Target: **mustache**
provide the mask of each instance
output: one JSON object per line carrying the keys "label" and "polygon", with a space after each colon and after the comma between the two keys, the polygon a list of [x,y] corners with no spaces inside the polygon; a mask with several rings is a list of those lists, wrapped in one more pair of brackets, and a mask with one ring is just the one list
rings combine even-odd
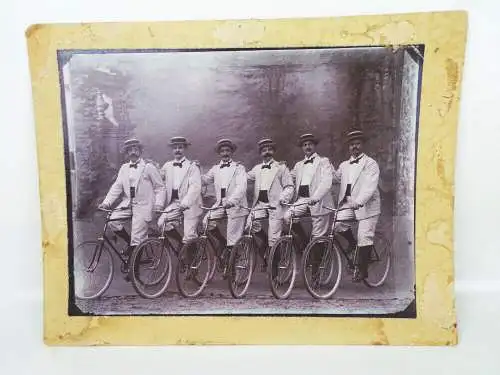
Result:
{"label": "mustache", "polygon": [[272,156],[272,153],[268,152],[264,153],[264,156]]}

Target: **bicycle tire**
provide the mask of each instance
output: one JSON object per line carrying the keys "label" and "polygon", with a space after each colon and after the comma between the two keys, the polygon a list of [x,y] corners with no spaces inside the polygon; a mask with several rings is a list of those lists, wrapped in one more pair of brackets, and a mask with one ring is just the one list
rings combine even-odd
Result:
{"label": "bicycle tire", "polygon": [[[107,245],[103,242],[92,240],[94,241],[85,241],[76,246],[73,253],[74,262],[73,263],[74,287],[75,296],[80,299],[95,299],[103,295],[110,285],[112,281],[114,272],[114,267],[112,254]],[[95,271],[103,256],[109,261],[109,270],[105,271],[107,274],[101,274],[100,277],[104,281],[102,286],[95,292],[89,295],[83,295],[80,291],[78,285],[80,281],[79,266],[78,266],[80,258],[79,255],[85,246],[91,249],[102,252],[98,255],[95,251],[91,261],[95,261],[95,256],[98,256],[97,263],[91,273]],[[90,274],[89,268],[91,265],[86,267],[87,272],[82,274]]]}
{"label": "bicycle tire", "polygon": [[[306,287],[307,290],[311,296],[317,299],[330,299],[337,290],[340,284],[342,273],[342,260],[337,245],[328,237],[318,237],[309,242],[304,251],[302,262],[302,272]],[[326,252],[326,256],[333,260],[328,263],[331,264],[332,269],[328,271],[328,277],[326,281],[320,284],[324,285],[331,281],[330,280],[334,265],[336,265],[338,273],[337,277],[332,287],[325,293],[320,293],[316,291],[307,275],[307,270],[309,266],[308,261],[311,250],[319,243],[323,243],[326,242],[328,243]],[[321,263],[323,264],[329,260],[325,260],[325,255],[322,256]]]}
{"label": "bicycle tire", "polygon": [[[240,298],[244,297],[247,292],[250,285],[253,273],[255,261],[255,251],[253,247],[253,241],[251,237],[243,236],[245,237],[240,238],[232,249],[230,257],[229,266],[228,284],[230,292],[233,298]],[[248,268],[249,272],[246,278],[242,283],[237,283],[235,273],[238,268],[242,268],[237,265],[238,256],[237,256],[239,248],[243,248],[247,256],[248,262],[246,266]],[[238,284],[242,284],[243,288],[240,292],[237,288]]]}
{"label": "bicycle tire", "polygon": [[380,232],[375,232],[375,243],[374,244],[376,253],[377,253],[379,258],[384,258],[386,263],[383,265],[384,260],[381,260],[382,268],[382,274],[379,278],[370,276],[373,275],[373,267],[370,269],[370,265],[376,262],[370,262],[368,266],[368,277],[362,280],[365,285],[371,288],[375,288],[381,286],[386,280],[388,276],[390,268],[392,264],[391,257],[391,244],[389,240]]}
{"label": "bicycle tire", "polygon": [[[167,289],[171,280],[172,268],[172,262],[170,250],[166,248],[161,240],[156,238],[151,238],[144,241],[134,249],[130,257],[129,264],[129,277],[134,288],[141,297],[151,299],[161,296]],[[164,258],[166,267],[162,271],[156,278],[154,282],[145,283],[139,279],[138,271],[137,271],[140,265],[142,252],[148,251],[146,247],[153,244],[157,244],[161,250],[160,258]],[[146,288],[148,286],[159,286],[159,290],[150,293]]]}
{"label": "bicycle tire", "polygon": [[[189,241],[184,244],[179,252],[176,273],[176,280],[178,289],[181,295],[186,298],[190,298],[197,297],[204,289],[208,283],[211,267],[211,258],[208,252],[206,242],[201,244],[201,254],[199,253],[200,249],[200,245],[195,247],[197,250],[194,255],[196,263],[199,259],[201,263],[205,258],[207,261],[207,271],[204,277],[200,279],[196,277],[193,278],[198,287],[194,292],[190,292],[186,289],[182,279],[182,271],[184,267],[184,259],[189,258],[189,252],[193,245],[194,244],[198,244],[202,242],[200,238],[199,238]],[[190,261],[189,267],[190,271],[193,268]]]}
{"label": "bicycle tire", "polygon": [[[281,237],[272,247],[269,253],[267,268],[268,277],[271,291],[274,297],[278,299],[287,299],[290,295],[294,287],[296,281],[297,271],[297,256],[292,238],[288,237]],[[273,266],[275,263],[275,257],[277,253],[277,249],[284,243],[289,244],[289,255],[291,263],[291,274],[286,276],[286,281],[290,281],[290,285],[286,289],[284,292],[280,292],[277,286],[274,281],[273,272]]]}

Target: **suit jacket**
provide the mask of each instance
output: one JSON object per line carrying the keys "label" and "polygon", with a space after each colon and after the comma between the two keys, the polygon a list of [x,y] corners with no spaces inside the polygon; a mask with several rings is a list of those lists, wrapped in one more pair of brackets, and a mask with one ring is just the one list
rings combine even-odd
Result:
{"label": "suit jacket", "polygon": [[[132,202],[132,209],[133,215],[137,215],[141,217],[146,221],[151,221],[152,216],[153,205],[161,205],[165,199],[165,188],[159,172],[157,168],[152,163],[142,160],[138,163],[139,175],[135,187],[135,197]],[[121,166],[116,179],[105,198],[103,203],[107,205],[112,206],[119,197],[123,194],[123,198],[117,207],[126,207],[131,205],[130,188],[129,174],[130,170],[130,163],[126,163]]]}
{"label": "suit jacket", "polygon": [[[285,164],[275,161],[271,165],[271,172],[273,176],[271,184],[268,190],[268,194],[269,204],[276,207],[276,210],[269,210],[269,216],[277,218],[282,218],[287,208],[278,203],[282,199],[288,202],[292,199],[294,191],[294,186],[292,176],[289,170]],[[254,188],[254,193],[252,206],[254,207],[257,203],[261,184],[261,168],[263,163],[261,163],[256,165],[253,169],[249,171],[247,175],[249,180],[255,181]]]}
{"label": "suit jacket", "polygon": [[[330,213],[324,206],[333,207],[333,198],[331,193],[331,189],[333,180],[334,169],[328,158],[316,155],[313,163],[314,173],[309,188],[310,198],[320,200],[317,204],[309,207],[312,215],[322,215]],[[294,202],[298,199],[298,192],[301,181],[305,160],[302,160],[296,163],[292,171],[292,176],[295,182]]]}
{"label": "suit jacket", "polygon": [[[379,215],[381,211],[380,204],[380,195],[378,187],[379,179],[379,167],[376,161],[365,154],[360,161],[359,172],[352,180],[351,193],[351,198],[359,204],[364,206],[354,212],[358,220],[374,216]],[[347,183],[349,183],[348,178],[349,159],[341,163],[335,174],[335,181],[340,182],[339,199],[339,207],[346,192]]]}
{"label": "suit jacket", "polygon": [[213,166],[206,174],[201,177],[204,184],[209,184],[213,183],[214,185],[216,197],[216,201],[213,207],[220,205],[222,199],[221,196],[221,188],[226,188],[226,200],[234,204],[236,206],[227,210],[228,217],[239,217],[248,215],[248,211],[238,207],[239,206],[247,207],[248,203],[246,195],[247,187],[247,176],[245,168],[240,162],[232,161],[229,168],[231,172],[232,176],[228,185],[229,186],[222,186],[220,167],[219,163]]}
{"label": "suit jacket", "polygon": [[[181,182],[178,189],[179,200],[182,205],[189,207],[188,209],[184,211],[184,217],[189,218],[199,217],[203,212],[201,208],[202,204],[201,189],[201,175],[199,167],[191,161],[185,158],[186,167],[182,169]],[[172,194],[174,179],[174,168],[179,168],[173,166],[174,160],[165,163],[161,169],[160,172],[165,184],[166,196],[166,201],[162,205],[169,204],[172,198]]]}

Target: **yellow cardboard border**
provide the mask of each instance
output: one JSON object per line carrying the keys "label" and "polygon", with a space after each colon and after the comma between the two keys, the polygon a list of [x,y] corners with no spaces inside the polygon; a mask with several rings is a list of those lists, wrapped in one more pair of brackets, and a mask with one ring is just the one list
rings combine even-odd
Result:
{"label": "yellow cardboard border", "polygon": [[[357,344],[380,345],[456,345],[457,337],[454,301],[453,240],[453,211],[455,152],[460,92],[467,28],[467,13],[460,11],[446,12],[345,17],[337,18],[162,22],[140,23],[47,24],[30,26],[26,32],[28,43],[37,135],[44,263],[44,341],[50,345],[155,345],[178,344]],[[316,46],[394,45],[425,43],[426,49],[423,73],[417,168],[416,203],[416,267],[417,319],[289,317],[68,317],[67,312],[67,216],[62,119],[56,50],[62,49],[173,48],[226,48]]]}

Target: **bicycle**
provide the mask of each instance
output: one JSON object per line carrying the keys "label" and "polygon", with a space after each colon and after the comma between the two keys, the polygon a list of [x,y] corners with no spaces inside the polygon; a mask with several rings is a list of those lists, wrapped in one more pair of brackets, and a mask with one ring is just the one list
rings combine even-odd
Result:
{"label": "bicycle", "polygon": [[[163,223],[159,235],[155,238],[149,238],[140,243],[131,254],[129,262],[129,275],[133,286],[137,293],[145,298],[157,298],[165,292],[170,282],[172,271],[172,266],[171,251],[178,256],[178,251],[166,234],[166,228],[168,224],[181,223],[182,219],[182,213],[172,218],[167,217]],[[164,210],[154,211],[158,214],[168,214],[177,211],[177,209]],[[141,276],[150,276],[152,280],[145,281]],[[140,272],[139,267],[143,265],[146,266],[144,271]],[[150,291],[147,287],[155,287],[156,291]]]}
{"label": "bicycle", "polygon": [[[310,217],[312,215],[305,215],[295,216],[293,209],[289,224],[287,233],[281,236],[271,248],[269,254],[267,268],[271,292],[276,299],[284,299],[288,298],[292,291],[295,284],[297,273],[297,243],[299,242],[294,235],[292,227],[294,223],[298,222],[304,218]],[[292,208],[310,204],[307,202],[296,204],[291,204],[283,203],[283,205]],[[284,290],[282,292],[279,288],[285,285]],[[289,281],[288,287],[286,285]]]}
{"label": "bicycle", "polygon": [[[211,219],[212,212],[223,207],[219,206],[210,208],[201,206],[202,209],[209,212],[207,220],[203,227],[202,234],[195,239],[190,240],[183,245],[178,255],[178,263],[176,273],[176,280],[179,291],[183,297],[196,297],[202,292],[210,280],[214,277],[217,260],[219,258],[213,249],[219,248],[215,244],[215,240],[208,233],[209,222],[225,219],[226,215],[221,218]],[[184,282],[194,281],[195,287],[193,291],[188,291],[188,287]],[[200,275],[198,271],[202,266],[203,261],[207,261],[206,270]],[[186,273],[185,277],[182,275]]]}
{"label": "bicycle", "polygon": [[[342,256],[346,261],[347,271],[354,274],[358,273],[358,246],[351,250],[342,246],[337,233],[335,231],[335,224],[341,221],[337,219],[338,212],[348,209],[337,209],[324,206],[328,210],[333,212],[334,216],[330,232],[327,236],[318,237],[309,242],[303,254],[302,271],[305,282],[306,288],[311,296],[318,299],[328,299],[336,292],[340,284],[342,273]],[[375,231],[375,242],[368,260],[368,277],[363,280],[364,284],[370,287],[378,287],[384,283],[388,275],[391,264],[390,243],[381,232]],[[322,293],[319,289],[324,286],[326,290]],[[342,222],[357,222],[350,219]],[[382,273],[377,275],[376,270]],[[319,253],[315,251],[319,249]]]}
{"label": "bicycle", "polygon": [[[114,221],[123,220],[123,218],[111,219],[112,212],[132,209],[129,207],[122,207],[115,209],[111,209],[97,208],[99,210],[107,213],[102,233],[94,240],[85,241],[79,244],[74,250],[73,256],[74,262],[73,267],[75,296],[81,299],[94,299],[99,297],[107,290],[111,283],[114,272],[114,267],[112,253],[110,247],[118,257],[121,262],[121,273],[128,273],[128,257],[125,256],[128,243],[123,251],[118,250],[113,243],[116,239],[111,238],[106,234],[109,222]],[[84,280],[88,276],[91,280],[88,284]],[[90,291],[89,289],[94,289],[94,284],[99,284],[95,287],[96,291]],[[85,259],[90,255],[90,259]]]}
{"label": "bicycle", "polygon": [[[259,221],[268,219],[269,215],[268,210],[275,210],[276,207],[269,206],[257,208],[251,208],[240,206],[240,207],[250,212],[250,221],[247,232],[240,238],[232,249],[229,261],[228,278],[229,289],[233,298],[242,298],[246,293],[249,287],[256,264],[256,246],[257,248],[256,240],[252,232],[254,221],[259,220]],[[260,218],[256,218],[255,215],[257,211],[266,211],[266,216]],[[237,272],[242,270],[248,274],[243,273],[243,279]]]}

